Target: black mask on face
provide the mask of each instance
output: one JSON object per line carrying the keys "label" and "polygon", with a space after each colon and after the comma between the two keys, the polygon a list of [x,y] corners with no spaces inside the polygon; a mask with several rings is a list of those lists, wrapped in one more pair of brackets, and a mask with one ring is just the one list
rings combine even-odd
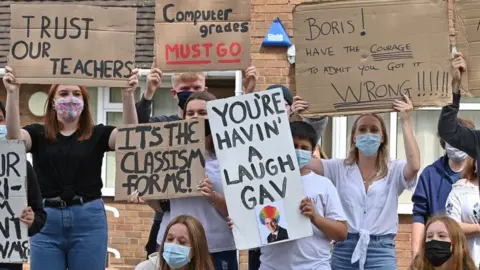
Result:
{"label": "black mask on face", "polygon": [[452,255],[451,247],[451,243],[443,241],[432,240],[430,241],[425,243],[425,255],[426,259],[431,262],[433,266],[438,267],[442,265],[449,260],[449,259]]}
{"label": "black mask on face", "polygon": [[193,93],[194,92],[185,91],[181,91],[183,92],[179,92],[176,94],[178,99],[178,106],[183,110],[185,106],[186,102],[188,99]]}

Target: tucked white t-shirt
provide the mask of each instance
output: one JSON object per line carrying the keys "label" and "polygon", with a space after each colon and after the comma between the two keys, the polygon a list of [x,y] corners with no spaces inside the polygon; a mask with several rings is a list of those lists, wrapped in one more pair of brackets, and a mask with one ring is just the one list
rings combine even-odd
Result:
{"label": "tucked white t-shirt", "polygon": [[407,161],[399,160],[388,161],[388,173],[384,178],[374,181],[369,187],[367,192],[364,185],[360,170],[356,164],[346,166],[343,159],[332,159],[330,160],[322,160],[323,164],[325,177],[332,181],[338,192],[348,223],[348,229],[349,233],[359,234],[360,238],[356,248],[352,255],[353,262],[359,261],[361,270],[366,259],[366,255],[371,235],[379,236],[389,234],[396,234],[398,230],[398,198],[406,188],[412,190],[416,185],[417,180],[415,176],[411,181],[406,181],[404,175],[404,169]]}
{"label": "tucked white t-shirt", "polygon": [[[450,193],[446,203],[446,215],[460,223],[479,224],[480,222],[480,210],[479,187],[463,179],[453,185],[451,193]],[[477,266],[480,265],[480,235],[467,236],[467,240],[471,256]]]}
{"label": "tucked white t-shirt", "polygon": [[[317,270],[330,270],[331,268],[329,261],[330,257],[330,240],[317,227],[312,224],[313,230],[313,236],[295,240],[288,242],[262,247],[260,261],[261,261],[260,270],[290,270],[294,269]],[[317,214],[331,220],[344,221],[346,220],[337,191],[331,182],[327,179],[312,172],[302,177],[305,195],[312,200],[314,206]]]}
{"label": "tucked white t-shirt", "polygon": [[[198,197],[178,198],[170,200],[170,211],[164,214],[157,237],[157,243],[161,246],[166,228],[171,220],[180,215],[189,215],[194,217],[200,221],[204,228],[210,253],[232,250],[236,250],[232,231],[228,227],[227,220],[211,203],[202,196]],[[206,161],[205,166],[206,172],[215,192],[223,195],[223,188],[221,180],[220,168],[218,162],[218,160],[210,155],[206,155]]]}

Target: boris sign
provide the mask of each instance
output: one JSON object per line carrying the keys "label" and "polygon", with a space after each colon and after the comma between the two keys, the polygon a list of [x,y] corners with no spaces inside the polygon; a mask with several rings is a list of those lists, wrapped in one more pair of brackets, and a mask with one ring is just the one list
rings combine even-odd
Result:
{"label": "boris sign", "polygon": [[223,187],[230,216],[235,225],[233,231],[236,247],[241,250],[263,246],[274,242],[268,240],[264,230],[266,219],[273,220],[285,229],[289,229],[282,241],[288,241],[312,235],[312,227],[310,221],[301,214],[299,208],[301,200],[305,197],[286,110],[282,90],[276,89],[207,102],[207,107],[216,154],[220,164]]}
{"label": "boris sign", "polygon": [[201,196],[201,192],[197,190],[197,186],[205,179],[205,122],[203,119],[180,121],[162,123],[153,123],[118,127],[116,143],[116,177],[115,200],[127,200],[132,193],[138,190],[138,195],[144,199],[163,199],[187,197]]}
{"label": "boris sign", "polygon": [[0,143],[0,229],[0,263],[22,263],[27,261],[29,254],[28,229],[27,225],[19,220],[23,210],[27,207],[26,166],[26,153],[23,141],[13,141],[2,140]]}
{"label": "boris sign", "polygon": [[374,2],[348,1],[300,4],[295,8],[293,16],[296,51],[296,78],[297,94],[308,100],[310,105],[304,116],[327,115],[344,115],[371,112],[393,111],[393,101],[407,94],[415,107],[430,106],[442,106],[451,102],[451,88],[449,38],[449,31],[446,2],[426,0],[414,1],[384,1]]}
{"label": "boris sign", "polygon": [[135,50],[136,9],[128,8],[107,8],[90,6],[68,5],[52,5],[43,3],[38,5],[30,4],[17,4],[11,5],[11,44],[8,65],[14,69],[15,75],[20,83],[35,84],[74,84],[92,86],[127,87],[131,72],[134,68]]}
{"label": "boris sign", "polygon": [[156,41],[155,50],[157,66],[164,71],[194,71],[217,70],[235,70],[244,69],[250,66],[250,33],[251,29],[250,20],[250,0],[227,0],[223,1],[207,0],[201,1],[179,0],[156,0],[156,10],[155,31]]}

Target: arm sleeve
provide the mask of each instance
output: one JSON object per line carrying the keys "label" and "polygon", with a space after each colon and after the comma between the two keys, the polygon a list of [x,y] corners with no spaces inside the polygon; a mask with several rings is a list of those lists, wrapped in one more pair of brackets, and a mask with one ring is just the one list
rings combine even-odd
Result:
{"label": "arm sleeve", "polygon": [[138,124],[147,123],[150,121],[150,117],[152,110],[152,100],[146,100],[142,94],[142,98],[136,104],[136,108],[138,120]]}
{"label": "arm sleeve", "polygon": [[460,150],[463,151],[472,157],[477,157],[476,148],[479,144],[479,132],[469,128],[465,127],[459,123],[457,117],[459,109],[460,99],[461,97],[459,93],[453,93],[453,103],[447,106],[444,106],[441,113],[438,124],[438,132],[440,137],[444,139],[447,143]]}
{"label": "arm sleeve", "polygon": [[305,122],[309,124],[315,129],[318,141],[321,137],[322,138],[324,132],[328,124],[328,117],[322,117],[320,118],[305,118],[304,121]]}
{"label": "arm sleeve", "polygon": [[27,161],[27,198],[28,204],[34,212],[34,219],[33,223],[29,229],[28,228],[28,233],[29,237],[30,237],[41,231],[41,230],[45,224],[47,215],[43,207],[43,202],[39,186],[36,175],[33,169],[31,164]]}
{"label": "arm sleeve", "polygon": [[43,125],[39,124],[32,124],[24,127],[22,128],[28,132],[31,138],[31,147],[30,151],[31,153],[35,153],[36,151],[39,139],[39,136],[45,136],[44,132],[44,128]]}
{"label": "arm sleeve", "polygon": [[389,173],[395,180],[397,184],[398,197],[399,196],[403,193],[403,191],[406,189],[410,191],[413,191],[413,189],[416,185],[417,181],[417,176],[414,176],[414,179],[405,179],[404,171],[406,164],[407,166],[407,161],[405,160],[396,160],[389,163]]}
{"label": "arm sleeve", "polygon": [[102,124],[100,124],[94,127],[94,132],[99,132],[100,134],[100,139],[99,144],[104,152],[113,151],[110,147],[109,142],[111,134],[116,127],[112,126],[106,126]]}
{"label": "arm sleeve", "polygon": [[325,177],[331,180],[334,186],[338,185],[337,184],[337,179],[340,175],[340,166],[342,166],[343,160],[337,159],[321,159],[324,170],[324,177]]}
{"label": "arm sleeve", "polygon": [[427,218],[430,214],[427,197],[425,185],[428,180],[428,174],[427,167],[422,173],[419,178],[419,180],[414,193],[412,197],[413,207],[413,221],[418,223],[425,224]]}
{"label": "arm sleeve", "polygon": [[446,215],[451,218],[457,221],[458,222],[462,222],[461,207],[461,201],[459,197],[455,188],[456,187],[454,187],[448,197],[446,203]]}

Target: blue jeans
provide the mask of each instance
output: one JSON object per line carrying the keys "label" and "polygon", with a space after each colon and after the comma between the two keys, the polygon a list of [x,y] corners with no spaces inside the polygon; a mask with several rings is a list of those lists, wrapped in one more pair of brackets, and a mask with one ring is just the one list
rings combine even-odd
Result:
{"label": "blue jeans", "polygon": [[238,270],[237,250],[230,250],[228,251],[218,252],[214,253],[210,253],[210,255],[212,259],[215,270]]}
{"label": "blue jeans", "polygon": [[[397,270],[397,264],[395,252],[395,244],[394,239],[395,235],[389,234],[391,235],[375,236],[370,236],[370,241],[368,245],[366,261],[364,267],[365,270]],[[359,260],[351,265],[351,258],[359,238],[359,234],[351,234],[349,233],[346,241],[335,243],[331,260],[331,264],[332,270],[359,270]]]}
{"label": "blue jeans", "polygon": [[46,223],[42,230],[31,238],[31,270],[64,270],[67,268],[70,270],[105,270],[106,265],[108,233],[106,215],[102,199],[98,199],[84,204],[67,207],[62,209],[46,207],[47,217]]}

